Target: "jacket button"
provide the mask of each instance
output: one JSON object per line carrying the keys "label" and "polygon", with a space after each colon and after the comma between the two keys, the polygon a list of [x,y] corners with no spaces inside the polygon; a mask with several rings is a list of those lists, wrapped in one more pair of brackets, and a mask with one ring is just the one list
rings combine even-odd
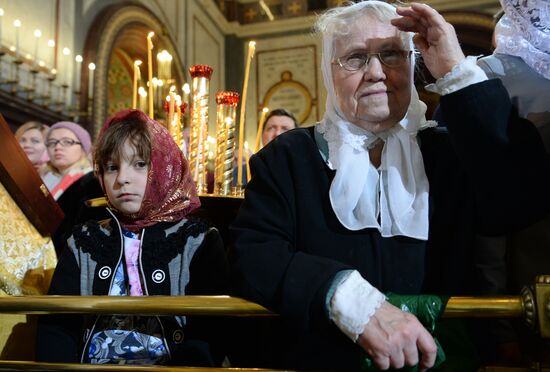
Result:
{"label": "jacket button", "polygon": [[106,279],[110,277],[111,275],[111,268],[108,266],[103,266],[99,271],[99,278],[102,279]]}
{"label": "jacket button", "polygon": [[174,343],[178,344],[182,342],[184,338],[184,334],[182,330],[175,330],[173,334],[173,339]]}
{"label": "jacket button", "polygon": [[153,282],[157,283],[162,283],[165,279],[166,276],[163,270],[157,269],[152,274],[152,278]]}

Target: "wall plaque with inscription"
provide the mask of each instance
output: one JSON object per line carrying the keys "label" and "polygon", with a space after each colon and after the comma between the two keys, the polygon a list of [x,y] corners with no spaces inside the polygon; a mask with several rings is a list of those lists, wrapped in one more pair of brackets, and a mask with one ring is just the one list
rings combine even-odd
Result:
{"label": "wall plaque with inscription", "polygon": [[318,95],[316,52],[316,45],[306,45],[304,46],[273,50],[259,51],[257,55],[257,90],[258,96],[257,112],[261,111],[263,107],[267,107],[271,110],[279,108],[283,108],[293,113],[301,124],[308,123],[314,123],[319,120]]}

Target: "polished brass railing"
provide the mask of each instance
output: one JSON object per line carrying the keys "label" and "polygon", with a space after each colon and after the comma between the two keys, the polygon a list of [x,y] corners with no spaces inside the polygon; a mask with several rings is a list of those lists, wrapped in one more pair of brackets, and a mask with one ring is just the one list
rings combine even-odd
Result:
{"label": "polished brass railing", "polygon": [[79,364],[69,363],[45,363],[21,361],[4,361],[0,360],[0,370],[11,371],[38,371],[42,372],[49,371],[82,371],[105,372],[138,372],[142,371],[153,372],[220,372],[224,371],[249,372],[279,371],[281,370],[250,368],[220,368],[198,367],[155,366],[118,365]]}
{"label": "polished brass railing", "polygon": [[[120,296],[0,296],[0,313],[33,314],[84,314],[88,313],[101,314],[168,315],[253,316],[273,317],[278,315],[259,305],[239,298],[227,296],[146,296],[142,297]],[[537,328],[541,337],[550,338],[550,276],[539,276],[532,288],[525,287],[520,296],[474,297],[451,297],[447,304],[443,317],[448,318],[468,317],[485,318],[523,318],[530,327]],[[37,371],[158,371],[166,372],[185,371],[269,371],[265,369],[219,368],[207,368],[101,365],[36,363],[37,362],[0,361],[0,370]],[[488,370],[501,371],[507,370],[498,368]]]}
{"label": "polished brass railing", "polygon": [[272,316],[276,315],[260,305],[235,297],[221,296],[99,296],[12,296],[8,297],[0,297],[0,313],[39,314],[61,313],[66,314],[102,314],[163,315],[196,315],[239,316]]}
{"label": "polished brass railing", "polygon": [[[39,314],[61,313],[82,314],[92,313],[97,314],[174,315],[206,315],[229,316],[276,316],[278,315],[257,304],[236,297],[224,296],[146,296],[140,297],[118,296],[11,296],[9,297],[0,297],[0,313]],[[448,303],[443,316],[448,318],[465,317],[489,317],[512,318],[522,317],[524,311],[521,297],[505,296],[498,297],[451,297]]]}

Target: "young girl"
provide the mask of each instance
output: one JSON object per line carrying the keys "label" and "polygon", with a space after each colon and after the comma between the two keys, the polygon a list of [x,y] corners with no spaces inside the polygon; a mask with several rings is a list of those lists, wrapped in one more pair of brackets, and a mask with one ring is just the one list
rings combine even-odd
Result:
{"label": "young girl", "polygon": [[[209,295],[225,293],[227,269],[224,248],[217,230],[185,217],[200,205],[195,186],[190,176],[188,164],[167,130],[138,110],[124,110],[106,122],[101,131],[94,153],[95,170],[109,201],[110,220],[99,222],[94,221],[75,227],[56,269],[49,292],[53,295],[109,295],[113,296],[170,295]],[[208,331],[193,318],[175,317],[113,315],[109,316],[69,317],[52,316],[40,322],[38,337],[38,360],[56,362],[201,365],[206,366],[218,365],[224,356],[210,348]],[[213,335],[223,333],[218,330]]]}

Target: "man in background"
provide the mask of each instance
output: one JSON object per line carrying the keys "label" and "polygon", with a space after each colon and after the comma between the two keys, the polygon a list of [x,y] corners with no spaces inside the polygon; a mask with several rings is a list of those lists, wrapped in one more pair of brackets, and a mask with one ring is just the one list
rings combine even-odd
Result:
{"label": "man in background", "polygon": [[270,112],[266,118],[262,133],[262,141],[264,146],[281,134],[287,131],[298,127],[297,121],[293,114],[288,111],[284,109],[279,108],[274,110]]}

